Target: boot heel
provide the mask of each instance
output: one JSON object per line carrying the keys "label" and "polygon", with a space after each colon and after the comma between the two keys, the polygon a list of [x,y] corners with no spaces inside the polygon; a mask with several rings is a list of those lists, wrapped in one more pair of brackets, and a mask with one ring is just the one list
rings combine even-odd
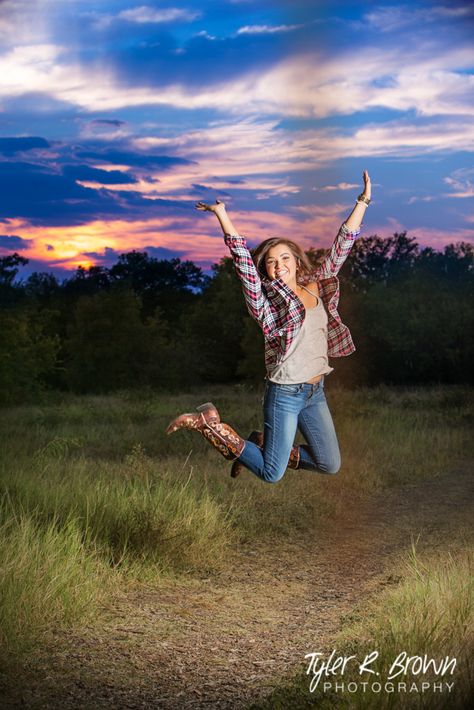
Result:
{"label": "boot heel", "polygon": [[220,415],[215,406],[212,402],[208,402],[197,407],[196,412],[202,419],[208,423],[212,421],[216,422],[220,422]]}
{"label": "boot heel", "polygon": [[199,412],[206,411],[210,409],[217,411],[216,407],[214,406],[212,402],[208,402],[206,403],[201,405],[196,408],[197,411]]}

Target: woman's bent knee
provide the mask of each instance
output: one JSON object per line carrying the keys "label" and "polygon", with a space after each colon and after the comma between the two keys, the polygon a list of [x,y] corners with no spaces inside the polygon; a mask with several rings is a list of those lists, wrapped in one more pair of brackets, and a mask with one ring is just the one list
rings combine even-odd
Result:
{"label": "woman's bent knee", "polygon": [[276,467],[265,467],[262,471],[262,478],[265,482],[272,483],[277,483],[283,476],[285,472],[286,468]]}
{"label": "woman's bent knee", "polygon": [[340,458],[328,462],[324,468],[325,473],[332,475],[334,475],[338,473],[341,467],[341,462]]}

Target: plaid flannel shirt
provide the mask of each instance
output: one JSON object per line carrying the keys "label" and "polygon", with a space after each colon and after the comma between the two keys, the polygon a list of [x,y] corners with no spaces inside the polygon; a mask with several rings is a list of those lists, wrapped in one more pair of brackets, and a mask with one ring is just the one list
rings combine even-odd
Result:
{"label": "plaid flannel shirt", "polygon": [[[305,307],[297,295],[280,279],[273,280],[260,278],[243,236],[225,234],[225,242],[230,250],[237,274],[241,282],[248,311],[261,327],[264,335],[265,345],[265,364],[268,371],[272,370],[283,360],[302,324],[305,316]],[[305,278],[304,283],[318,282],[320,295],[328,313],[328,356],[333,357],[347,356],[356,350],[348,327],[343,324],[337,310],[340,292],[337,275],[349,253],[360,230],[349,231],[344,222],[340,228],[330,251],[322,263]]]}

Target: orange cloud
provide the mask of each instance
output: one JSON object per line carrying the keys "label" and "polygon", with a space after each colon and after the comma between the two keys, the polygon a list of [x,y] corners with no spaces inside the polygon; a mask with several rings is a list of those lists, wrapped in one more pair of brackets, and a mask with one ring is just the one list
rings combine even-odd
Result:
{"label": "orange cloud", "polygon": [[[176,219],[164,218],[129,222],[120,220],[110,221],[94,221],[85,225],[70,227],[35,227],[19,220],[8,220],[8,232],[19,234],[30,241],[29,247],[21,252],[24,257],[44,262],[46,271],[51,266],[72,270],[80,266],[87,268],[102,260],[91,257],[90,253],[105,254],[108,248],[120,253],[152,247],[161,247],[180,254],[205,268],[230,253],[224,243],[221,230],[215,217],[209,213],[197,213],[194,217],[180,218],[178,227]],[[308,206],[294,207],[288,212],[279,215],[268,211],[238,212],[230,213],[236,231],[245,236],[251,246],[268,237],[278,236],[291,238],[305,247],[329,247],[342,221],[348,216],[350,209],[340,203],[327,206]],[[458,241],[474,241],[474,229],[443,230],[424,227],[406,230],[423,246],[430,245],[441,250],[446,244]],[[362,236],[377,234],[383,238],[408,229],[395,218],[389,218],[382,224],[362,224]]]}
{"label": "orange cloud", "polygon": [[[217,219],[212,214],[196,212],[192,217],[178,218],[159,218],[137,221],[94,221],[84,225],[67,227],[37,227],[20,220],[8,220],[8,232],[19,234],[30,241],[29,247],[21,252],[25,257],[46,262],[66,269],[73,269],[80,265],[86,267],[95,263],[89,253],[105,254],[106,247],[121,253],[133,250],[144,250],[147,246],[160,247],[183,253],[184,257],[206,266],[216,262],[228,254]],[[344,206],[337,204],[327,207],[309,207],[293,208],[288,212],[280,214],[264,210],[248,212],[230,211],[235,228],[253,244],[271,236],[289,237],[301,243],[304,247],[317,246],[329,246],[339,226],[349,211]]]}

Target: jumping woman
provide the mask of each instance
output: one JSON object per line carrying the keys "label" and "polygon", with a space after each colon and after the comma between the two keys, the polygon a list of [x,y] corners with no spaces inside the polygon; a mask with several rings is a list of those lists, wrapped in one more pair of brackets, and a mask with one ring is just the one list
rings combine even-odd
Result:
{"label": "jumping woman", "polygon": [[[368,172],[363,171],[364,188],[348,218],[341,226],[329,253],[319,266],[313,268],[301,247],[287,238],[270,238],[265,240],[250,254],[245,238],[237,233],[226,211],[224,203],[218,199],[214,205],[196,203],[197,210],[213,212],[217,216],[241,283],[248,311],[262,329],[265,343],[266,381],[264,399],[264,432],[253,431],[245,441],[231,426],[222,422],[215,406],[211,402],[199,406],[196,412],[183,414],[174,419],[166,429],[167,435],[181,428],[198,430],[226,459],[234,461],[231,474],[235,478],[244,466],[264,481],[274,483],[281,479],[287,468],[312,470],[324,474],[336,474],[340,467],[340,452],[335,430],[324,392],[324,377],[333,370],[328,363],[328,357],[347,356],[355,350],[349,329],[342,322],[337,310],[339,297],[339,282],[337,275],[359,233],[362,219],[371,200],[371,183]],[[293,446],[297,428],[302,434],[307,444]]]}

